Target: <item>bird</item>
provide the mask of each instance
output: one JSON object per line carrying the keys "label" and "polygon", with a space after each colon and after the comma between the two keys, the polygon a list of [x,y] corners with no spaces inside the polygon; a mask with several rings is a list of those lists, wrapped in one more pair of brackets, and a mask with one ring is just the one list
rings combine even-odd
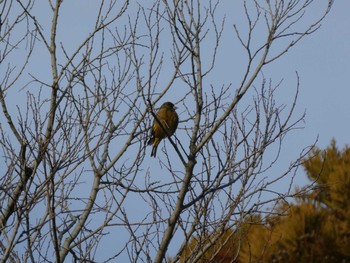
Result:
{"label": "bird", "polygon": [[155,118],[151,129],[150,138],[148,142],[148,146],[154,144],[151,152],[151,157],[156,157],[157,148],[162,139],[169,137],[174,134],[177,128],[179,119],[177,114],[175,105],[171,102],[164,102],[157,113]]}

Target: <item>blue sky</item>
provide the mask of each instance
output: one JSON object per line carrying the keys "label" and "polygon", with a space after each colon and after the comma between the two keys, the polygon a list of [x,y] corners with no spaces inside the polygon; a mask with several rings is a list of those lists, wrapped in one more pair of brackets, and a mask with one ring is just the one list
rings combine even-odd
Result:
{"label": "blue sky", "polygon": [[[350,96],[349,80],[350,76],[350,18],[348,14],[350,7],[350,1],[344,0],[336,0],[331,12],[322,23],[322,27],[312,35],[305,38],[271,66],[274,72],[268,72],[276,81],[283,78],[286,86],[290,85],[295,86],[295,70],[299,73],[301,86],[297,109],[301,112],[306,111],[306,119],[305,128],[299,138],[305,145],[319,136],[318,145],[323,148],[327,146],[333,137],[337,140],[339,146],[350,143],[349,135],[350,131],[350,125],[348,120],[350,115],[350,108],[348,100]],[[75,4],[63,3],[59,20],[63,23],[59,29],[58,39],[69,48],[70,44],[74,48],[80,41],[79,37],[83,38],[93,26],[94,21],[79,19],[75,12],[76,8],[72,8]],[[40,53],[40,57],[35,60],[46,60],[44,64],[36,63],[36,68],[30,70],[45,79],[45,73],[50,80],[50,68],[46,66],[49,58],[47,52]],[[95,13],[88,1],[85,5],[80,7],[85,19],[87,14]],[[230,74],[230,64],[223,67],[218,66],[219,69]],[[49,23],[51,18],[47,17],[44,19]],[[226,23],[226,28],[233,24]],[[38,10],[38,14],[46,15]],[[235,21],[242,20],[238,16]]]}
{"label": "blue sky", "polygon": [[301,78],[301,95],[299,98],[299,108],[305,107],[306,111],[306,125],[300,138],[303,142],[319,136],[318,144],[322,149],[328,145],[333,137],[337,140],[340,147],[350,143],[350,124],[349,120],[350,112],[350,85],[349,81],[350,75],[350,18],[348,12],[350,9],[350,1],[344,0],[336,0],[334,4],[333,9],[329,15],[322,23],[322,27],[311,36],[305,39],[291,52],[290,56],[282,58],[291,70],[298,70]]}
{"label": "blue sky", "polygon": [[[300,78],[300,93],[297,106],[297,114],[301,114],[306,110],[305,128],[291,132],[283,147],[283,155],[282,162],[286,163],[298,155],[301,149],[311,144],[318,138],[317,145],[322,148],[328,146],[332,138],[336,139],[339,147],[350,143],[350,125],[349,121],[350,111],[350,87],[349,83],[350,73],[350,18],[349,14],[350,0],[336,0],[330,15],[322,23],[322,27],[312,35],[305,38],[289,52],[266,70],[276,83],[284,78],[283,87],[277,97],[281,102],[287,104],[291,102],[290,94],[293,94],[296,82],[295,71],[298,71]],[[82,21],[76,13],[77,8],[81,8],[81,12],[85,14],[97,10],[91,10],[88,0],[84,6],[73,7],[78,1],[70,4],[64,2],[60,19],[68,27],[61,30],[59,37],[62,42],[73,47],[79,43],[79,36],[83,37],[93,25],[93,21],[88,20]],[[50,69],[47,65],[48,59],[47,52],[36,59],[36,66],[29,70],[44,80],[46,74],[50,74]],[[227,65],[217,65],[220,74],[229,75],[236,70]],[[230,46],[223,43],[224,48],[221,52],[225,53]],[[301,178],[297,183],[303,184],[305,180]],[[40,10],[38,12],[45,17],[45,13]],[[277,166],[275,171],[278,172],[281,166]],[[50,18],[46,21],[50,24]],[[47,75],[49,80],[51,75]]]}
{"label": "blue sky", "polygon": [[[297,110],[298,113],[306,112],[305,124],[303,129],[291,133],[283,148],[281,164],[285,163],[297,156],[301,149],[318,139],[316,146],[323,149],[329,145],[332,138],[336,139],[339,148],[343,148],[345,144],[350,144],[350,124],[349,120],[350,112],[350,34],[350,16],[347,14],[350,9],[350,1],[344,0],[336,0],[332,10],[322,23],[321,27],[318,31],[304,39],[287,54],[273,65],[276,75],[284,79],[287,83],[291,83],[295,82],[295,71],[298,71],[300,79],[300,94],[298,99]],[[303,176],[297,176],[296,184],[303,185],[308,180]],[[304,174],[301,169],[298,174]]]}

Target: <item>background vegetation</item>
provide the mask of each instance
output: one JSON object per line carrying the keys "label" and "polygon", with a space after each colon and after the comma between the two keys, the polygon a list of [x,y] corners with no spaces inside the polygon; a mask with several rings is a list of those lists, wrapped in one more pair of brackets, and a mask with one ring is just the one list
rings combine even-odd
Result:
{"label": "background vegetation", "polygon": [[[296,105],[301,87],[297,73],[292,86],[269,76],[269,67],[318,29],[331,8],[334,1],[299,0],[247,1],[156,0],[139,3],[132,1],[38,1],[0,0],[0,93],[1,115],[0,138],[1,161],[0,182],[0,253],[2,262],[65,262],[132,262],[197,261],[221,251],[220,239],[251,237],[250,224],[270,217],[271,225],[282,226],[283,217],[272,218],[275,210],[265,212],[267,207],[277,208],[281,217],[292,206],[283,203],[305,192],[308,188],[294,192],[294,180],[299,166],[312,148],[312,141],[285,167],[274,170],[283,152],[285,140],[291,132],[303,126],[304,114],[297,114]],[[159,105],[170,100],[179,108],[180,123],[177,132],[159,147],[156,160],[149,157],[150,149],[146,147],[150,126]],[[316,207],[317,211],[332,202],[332,209],[340,209],[341,203],[334,203],[330,197],[324,197]],[[240,246],[234,252],[241,250],[255,259],[262,249]],[[190,244],[192,253],[183,256]],[[279,237],[270,236],[271,242],[277,242]],[[255,229],[263,233],[265,224]],[[316,168],[314,177],[320,173]]]}

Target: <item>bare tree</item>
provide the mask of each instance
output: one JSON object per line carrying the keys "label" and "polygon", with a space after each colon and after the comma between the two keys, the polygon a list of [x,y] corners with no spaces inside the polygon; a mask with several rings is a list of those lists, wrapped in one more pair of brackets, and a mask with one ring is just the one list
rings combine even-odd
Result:
{"label": "bare tree", "polygon": [[[9,0],[0,2],[1,17],[0,54],[1,67],[0,98],[2,109],[0,132],[1,136],[0,243],[2,261],[23,262],[65,261],[69,259],[87,262],[124,260],[153,262],[178,261],[191,238],[195,237],[199,244],[186,261],[195,263],[223,234],[226,228],[238,229],[246,216],[293,195],[292,183],[285,189],[276,190],[275,183],[287,179],[292,182],[297,169],[308,148],[283,172],[277,175],[269,174],[270,168],[277,163],[283,140],[290,131],[299,127],[304,116],[293,117],[299,88],[299,78],[297,74],[295,97],[290,99],[290,105],[279,104],[274,95],[284,83],[266,78],[263,69],[283,55],[302,39],[316,31],[331,8],[333,1],[322,3],[313,0],[261,1],[241,1],[231,4],[242,11],[245,20],[231,26],[222,12],[226,5],[217,1],[156,0],[138,4],[127,1],[101,1],[100,6],[82,1],[32,1]],[[156,160],[151,159],[145,142],[159,101],[170,100],[177,105],[180,122],[177,132],[162,144]],[[224,63],[223,51],[229,60],[243,50],[246,61],[229,61],[230,65],[240,67],[240,81],[235,85],[233,79],[226,82],[219,81],[218,72]],[[64,14],[76,4],[92,5],[83,20],[86,9],[76,10],[74,17],[86,22],[78,28],[88,31],[67,37],[67,31],[74,26]],[[240,49],[222,50],[223,37],[234,37]],[[308,15],[323,6],[315,21],[311,21]]]}

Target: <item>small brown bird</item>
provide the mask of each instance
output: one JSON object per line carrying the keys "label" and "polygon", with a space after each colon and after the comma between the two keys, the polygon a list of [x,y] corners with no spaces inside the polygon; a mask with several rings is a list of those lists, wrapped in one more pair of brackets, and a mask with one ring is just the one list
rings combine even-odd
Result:
{"label": "small brown bird", "polygon": [[[149,145],[153,144],[152,152],[151,153],[151,157],[156,157],[156,154],[157,148],[159,144],[162,139],[167,137],[173,135],[178,125],[178,116],[175,110],[176,108],[174,104],[170,102],[165,102],[160,108],[158,112],[157,113],[157,119],[154,120],[150,135],[151,137],[148,142],[148,146]],[[161,122],[161,126],[159,122]]]}

